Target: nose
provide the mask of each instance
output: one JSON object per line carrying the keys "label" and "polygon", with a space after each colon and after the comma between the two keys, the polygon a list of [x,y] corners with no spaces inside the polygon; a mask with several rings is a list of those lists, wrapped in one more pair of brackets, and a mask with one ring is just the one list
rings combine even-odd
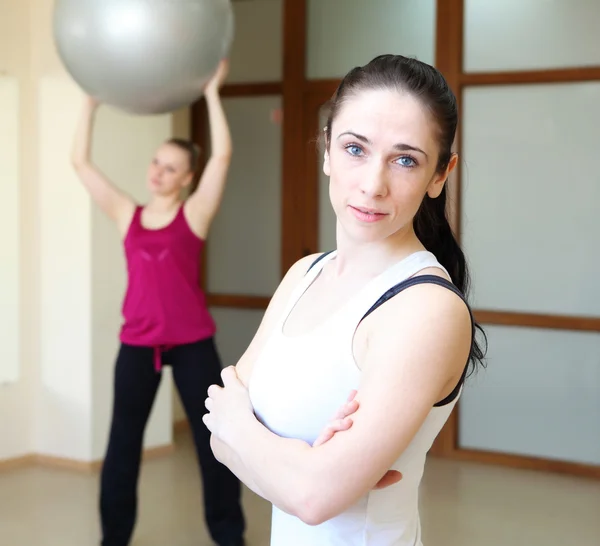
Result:
{"label": "nose", "polygon": [[388,172],[385,164],[381,162],[372,161],[365,170],[364,175],[361,180],[360,187],[361,192],[367,196],[373,198],[378,198],[385,197],[388,192]]}

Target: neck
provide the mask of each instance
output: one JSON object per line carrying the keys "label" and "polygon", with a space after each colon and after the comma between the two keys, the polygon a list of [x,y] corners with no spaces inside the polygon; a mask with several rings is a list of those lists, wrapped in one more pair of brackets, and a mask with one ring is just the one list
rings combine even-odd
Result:
{"label": "neck", "polygon": [[171,210],[179,206],[181,202],[178,194],[173,194],[169,195],[153,195],[148,204],[147,208],[158,211],[164,211]]}
{"label": "neck", "polygon": [[412,227],[402,230],[383,240],[376,242],[358,242],[350,238],[343,232],[343,228],[338,223],[337,230],[337,254],[335,260],[335,275],[339,276],[349,274],[367,278],[375,277],[389,267],[416,252],[425,250],[423,246],[416,236]]}

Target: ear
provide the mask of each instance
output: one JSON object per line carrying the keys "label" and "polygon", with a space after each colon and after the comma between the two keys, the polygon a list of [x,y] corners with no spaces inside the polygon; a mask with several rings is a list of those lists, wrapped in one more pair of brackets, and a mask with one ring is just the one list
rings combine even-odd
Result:
{"label": "ear", "polygon": [[329,177],[330,175],[330,163],[329,152],[325,149],[324,156],[323,171],[325,175]]}
{"label": "ear", "polygon": [[445,184],[453,170],[454,170],[458,162],[458,156],[456,153],[452,153],[450,160],[446,169],[441,173],[436,173],[436,174],[430,183],[427,189],[427,195],[431,198],[437,198],[441,193]]}

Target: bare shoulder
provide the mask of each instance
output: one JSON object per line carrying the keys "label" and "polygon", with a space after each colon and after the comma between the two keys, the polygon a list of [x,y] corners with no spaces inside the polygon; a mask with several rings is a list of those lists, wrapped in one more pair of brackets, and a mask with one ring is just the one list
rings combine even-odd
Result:
{"label": "bare shoulder", "polygon": [[[447,287],[431,282],[422,282],[405,289],[382,305],[373,314],[373,322],[377,324],[377,330],[384,332],[395,329],[394,325],[411,325],[411,329],[422,329],[433,328],[459,330],[466,329],[471,332],[471,316],[469,308],[463,298]],[[439,270],[432,270],[431,274],[447,280],[447,277]]]}
{"label": "bare shoulder", "polygon": [[[365,319],[365,329],[362,333],[364,349],[359,356],[366,366],[371,366],[370,362],[380,362],[384,360],[394,366],[404,367],[411,361],[416,363],[415,371],[426,373],[426,368],[431,367],[431,373],[444,375],[449,380],[461,374],[470,352],[473,332],[473,326],[469,307],[459,295],[446,287],[427,282],[414,285],[404,290],[383,304]],[[445,278],[438,269],[433,274]],[[396,358],[389,355],[401,355]]]}

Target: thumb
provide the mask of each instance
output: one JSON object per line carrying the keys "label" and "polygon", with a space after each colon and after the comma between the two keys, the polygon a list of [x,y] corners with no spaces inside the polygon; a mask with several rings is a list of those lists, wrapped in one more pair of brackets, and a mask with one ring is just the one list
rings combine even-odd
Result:
{"label": "thumb", "polygon": [[233,385],[237,382],[239,382],[234,366],[228,366],[221,371],[221,377],[223,381],[224,387]]}

